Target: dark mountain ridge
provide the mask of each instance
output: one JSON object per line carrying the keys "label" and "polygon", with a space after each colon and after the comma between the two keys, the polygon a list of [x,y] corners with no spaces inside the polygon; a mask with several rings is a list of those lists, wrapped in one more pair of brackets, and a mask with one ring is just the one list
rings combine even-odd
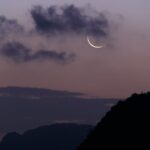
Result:
{"label": "dark mountain ridge", "polygon": [[119,103],[111,108],[111,109],[105,116],[97,125],[94,130],[80,146],[79,146],[78,150],[105,150],[114,149],[118,150],[123,149],[129,149],[133,150],[138,149],[144,149],[142,150],[150,149],[150,137],[149,139],[150,133],[150,91],[149,93],[141,94],[134,94],[130,97],[123,101],[117,102]]}
{"label": "dark mountain ridge", "polygon": [[15,132],[7,134],[3,139],[0,144],[0,150],[46,150],[50,150],[48,149],[55,150],[75,150],[79,144],[83,141],[93,127],[89,125],[69,124],[54,124],[52,125],[40,127],[36,129],[26,131],[24,134],[19,134]]}

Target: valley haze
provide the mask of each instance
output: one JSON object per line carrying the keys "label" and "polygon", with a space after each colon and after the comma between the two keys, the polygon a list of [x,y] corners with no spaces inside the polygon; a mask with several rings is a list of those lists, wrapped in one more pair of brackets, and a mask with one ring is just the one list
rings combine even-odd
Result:
{"label": "valley haze", "polygon": [[114,104],[119,100],[115,99],[107,99],[95,98],[85,97],[84,94],[64,91],[45,89],[39,88],[8,87],[4,88],[0,88],[0,118],[1,122],[0,127],[0,135],[2,136],[9,132],[17,132],[22,133],[26,130],[34,128],[41,126],[46,125],[57,123],[71,123],[86,124],[90,124],[95,125],[98,120],[102,118],[105,113],[110,109],[110,105]]}

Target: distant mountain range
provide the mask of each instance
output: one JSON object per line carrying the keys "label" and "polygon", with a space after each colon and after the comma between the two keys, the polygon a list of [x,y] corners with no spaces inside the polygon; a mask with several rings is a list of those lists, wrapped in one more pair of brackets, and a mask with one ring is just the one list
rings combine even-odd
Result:
{"label": "distant mountain range", "polygon": [[110,111],[108,111],[103,119],[99,122],[95,128],[83,143],[79,146],[78,150],[111,150],[109,149],[116,150],[123,150],[121,149],[130,150],[134,150],[138,149],[143,150],[149,150],[150,148],[150,97],[150,93],[147,93],[143,94],[134,94],[130,97],[127,100],[118,102],[118,104],[112,107]]}
{"label": "distant mountain range", "polygon": [[27,131],[23,134],[22,135],[17,133],[10,133],[6,135],[3,139],[0,144],[0,150],[75,150],[80,143],[82,142],[92,129],[93,127],[89,125],[69,124],[54,124],[54,125],[39,127],[39,128]]}
{"label": "distant mountain range", "polygon": [[9,97],[9,96],[20,97],[24,97],[31,98],[35,96],[35,100],[37,96],[37,100],[39,98],[45,98],[43,97],[47,98],[50,97],[48,98],[55,97],[72,97],[81,96],[85,94],[72,92],[65,91],[53,90],[41,88],[37,88],[21,87],[6,87],[4,88],[0,88],[0,96],[4,96]]}
{"label": "distant mountain range", "polygon": [[101,119],[106,112],[111,108],[109,107],[113,105],[119,100],[115,99],[93,98],[87,97],[87,95],[80,93],[71,92],[46,89],[38,88],[8,87],[0,88],[0,138],[7,133],[15,131],[21,133],[28,129],[35,128],[40,126],[47,125],[54,123],[69,123],[92,124],[96,124],[97,121]]}
{"label": "distant mountain range", "polygon": [[[15,132],[9,133],[4,137],[0,143],[0,150],[61,150],[103,150],[116,149],[114,150],[127,149],[132,150],[136,149],[140,149],[145,150],[150,149],[149,139],[150,131],[150,93],[140,94],[134,94],[130,97],[123,101],[119,101],[114,105],[111,103],[105,103],[105,105],[112,105],[110,109],[95,127],[88,125],[68,123],[58,124],[52,124],[54,125],[40,127],[36,129],[26,131],[22,135]],[[67,99],[67,101],[64,99],[53,99],[57,101],[59,105],[61,101],[71,104],[69,102],[73,102],[74,105],[77,100],[79,105],[82,101],[84,101],[84,104],[88,103],[88,106],[90,100],[86,98],[78,98],[77,93],[72,97],[75,99]],[[22,101],[31,102],[31,98],[27,99],[26,97],[24,100],[21,93],[18,100],[17,94],[14,94],[15,100]],[[34,102],[34,104],[45,101],[49,103],[49,99],[45,98],[44,100],[40,98],[39,100],[32,99]],[[7,99],[10,95],[5,92],[6,93],[0,96]],[[52,102],[53,106],[58,107],[54,101],[50,99]],[[79,107],[81,109],[81,104]],[[60,111],[62,109],[57,109]],[[7,93],[11,93],[10,91]],[[26,96],[29,94],[25,94]],[[90,117],[90,110],[89,115]]]}

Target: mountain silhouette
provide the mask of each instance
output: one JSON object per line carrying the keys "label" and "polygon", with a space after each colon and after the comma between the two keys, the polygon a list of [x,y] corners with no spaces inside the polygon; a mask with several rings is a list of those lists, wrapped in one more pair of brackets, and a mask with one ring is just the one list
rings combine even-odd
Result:
{"label": "mountain silhouette", "polygon": [[97,125],[93,131],[88,136],[84,142],[79,146],[78,150],[111,150],[109,149],[119,150],[124,149],[129,150],[133,150],[137,149],[146,150],[150,149],[150,93],[145,93],[140,94],[134,94],[130,97],[128,98],[124,101],[120,101],[114,106],[111,109]]}
{"label": "mountain silhouette", "polygon": [[23,134],[21,135],[17,133],[10,133],[6,135],[3,139],[0,144],[0,150],[75,150],[79,144],[83,141],[89,132],[93,127],[89,125],[68,124],[66,124],[68,123],[64,124],[56,124],[48,126],[39,127],[39,128],[27,131]]}
{"label": "mountain silhouette", "polygon": [[73,92],[57,90],[39,88],[21,87],[0,87],[0,141],[3,136],[7,133],[15,131],[21,133],[29,129],[33,129],[42,126],[57,123],[69,123],[90,124],[95,125],[98,120],[103,117],[106,112],[110,109],[110,104],[114,104],[119,100],[115,99],[110,99],[90,97],[85,94]]}

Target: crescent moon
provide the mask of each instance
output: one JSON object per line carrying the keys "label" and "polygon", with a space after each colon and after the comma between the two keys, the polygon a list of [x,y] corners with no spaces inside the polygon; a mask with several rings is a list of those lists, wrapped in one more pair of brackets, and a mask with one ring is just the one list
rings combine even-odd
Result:
{"label": "crescent moon", "polygon": [[87,37],[87,41],[91,47],[98,49],[105,47],[103,46],[97,46],[91,43],[91,42],[88,36]]}

